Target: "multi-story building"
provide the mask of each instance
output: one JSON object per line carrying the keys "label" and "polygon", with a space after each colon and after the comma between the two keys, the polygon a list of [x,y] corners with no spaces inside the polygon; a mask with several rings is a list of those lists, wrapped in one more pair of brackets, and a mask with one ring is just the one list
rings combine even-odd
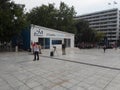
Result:
{"label": "multi-story building", "polygon": [[98,31],[100,31],[104,33],[105,33],[106,36],[109,42],[110,43],[112,44],[117,42],[118,41],[120,37],[120,32],[119,34],[120,30],[120,11],[116,8],[112,9],[96,12],[87,14],[83,15],[82,15],[75,17],[76,20],[81,19],[82,19],[89,22],[89,27],[90,27]]}

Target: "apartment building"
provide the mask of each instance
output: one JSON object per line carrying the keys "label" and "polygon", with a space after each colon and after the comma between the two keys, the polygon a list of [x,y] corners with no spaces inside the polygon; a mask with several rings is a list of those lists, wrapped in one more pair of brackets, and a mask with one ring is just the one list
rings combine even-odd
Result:
{"label": "apartment building", "polygon": [[106,36],[108,41],[109,41],[110,44],[113,44],[117,42],[120,38],[120,11],[116,8],[112,9],[96,12],[83,15],[81,15],[74,18],[77,20],[82,19],[89,22],[89,27],[90,27],[98,31],[105,33]]}

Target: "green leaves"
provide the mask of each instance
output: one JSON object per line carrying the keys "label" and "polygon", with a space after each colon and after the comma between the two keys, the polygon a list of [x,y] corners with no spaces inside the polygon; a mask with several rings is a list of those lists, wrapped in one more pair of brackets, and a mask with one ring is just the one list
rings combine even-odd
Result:
{"label": "green leaves", "polygon": [[30,11],[31,12],[27,14],[28,18],[29,21],[33,24],[34,24],[46,27],[55,29],[68,32],[74,33],[75,31],[75,25],[73,28],[74,22],[73,17],[75,14],[74,7],[68,7],[65,3],[61,2],[59,9],[55,8],[54,3],[53,4],[43,5],[39,7],[34,8]]}
{"label": "green leaves", "polygon": [[47,27],[51,27],[54,26],[55,22],[53,22],[54,18],[56,14],[56,9],[54,8],[54,4],[49,4],[48,6],[44,5],[43,5],[39,7],[34,8],[30,11],[31,12],[27,14],[27,19],[33,24]]}
{"label": "green leaves", "polygon": [[91,43],[95,42],[99,42],[104,36],[104,34],[96,31],[96,30],[91,29],[89,26],[88,22],[83,20],[80,20],[76,22],[76,27],[77,29],[75,39],[76,37],[75,42],[77,44],[83,42]]}
{"label": "green leaves", "polygon": [[9,0],[0,0],[0,41],[6,41],[6,42],[10,41],[13,36],[17,34],[20,34],[18,33],[22,30],[23,26],[24,28],[26,24],[26,20],[25,17],[26,19],[24,12],[24,5],[16,4],[13,2]]}

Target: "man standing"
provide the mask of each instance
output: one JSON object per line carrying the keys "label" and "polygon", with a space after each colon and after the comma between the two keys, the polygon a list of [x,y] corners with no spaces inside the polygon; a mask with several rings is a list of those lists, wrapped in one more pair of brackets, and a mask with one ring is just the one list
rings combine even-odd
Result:
{"label": "man standing", "polygon": [[42,54],[41,48],[42,49],[41,45],[39,43],[38,47],[39,45],[39,53]]}
{"label": "man standing", "polygon": [[103,46],[104,54],[106,50],[106,45]]}
{"label": "man standing", "polygon": [[34,55],[34,50],[35,42],[33,43],[32,41],[31,45],[32,49],[31,47],[31,51]]}
{"label": "man standing", "polygon": [[66,48],[65,44],[62,44],[62,55],[66,55],[65,48]]}
{"label": "man standing", "polygon": [[38,43],[35,43],[34,47],[33,48],[34,53],[34,57],[33,61],[39,60],[39,47]]}

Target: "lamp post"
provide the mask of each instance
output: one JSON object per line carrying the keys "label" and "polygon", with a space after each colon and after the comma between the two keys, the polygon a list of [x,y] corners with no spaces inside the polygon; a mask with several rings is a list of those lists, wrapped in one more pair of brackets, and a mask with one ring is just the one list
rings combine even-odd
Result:
{"label": "lamp post", "polygon": [[[18,52],[18,40],[16,41],[15,52]],[[18,17],[14,15],[14,20],[15,26],[16,28],[16,21],[18,18]]]}

